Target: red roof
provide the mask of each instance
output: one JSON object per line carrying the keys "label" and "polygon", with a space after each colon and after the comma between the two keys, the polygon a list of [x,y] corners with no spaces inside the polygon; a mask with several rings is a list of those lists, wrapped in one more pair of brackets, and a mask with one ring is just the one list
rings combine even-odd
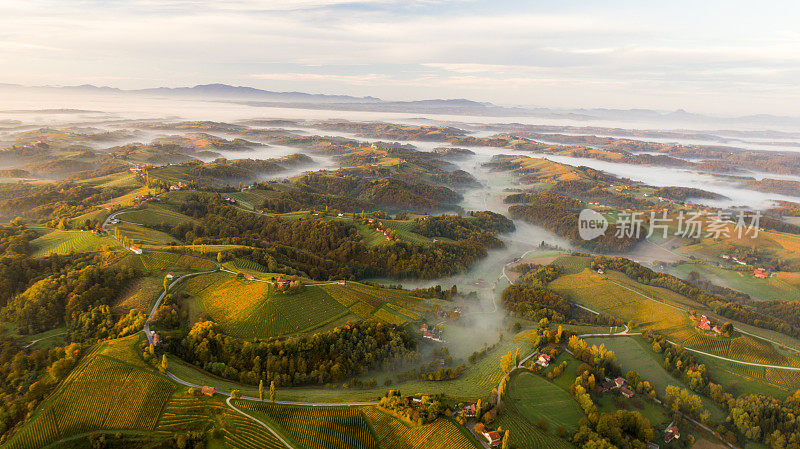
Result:
{"label": "red roof", "polygon": [[489,440],[491,445],[495,445],[500,444],[500,443],[502,439],[500,433],[496,431],[491,431],[486,434],[486,435]]}

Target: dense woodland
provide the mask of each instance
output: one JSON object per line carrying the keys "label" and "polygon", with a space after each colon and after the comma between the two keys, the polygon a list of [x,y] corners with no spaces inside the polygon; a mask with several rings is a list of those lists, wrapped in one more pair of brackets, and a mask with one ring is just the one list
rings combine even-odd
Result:
{"label": "dense woodland", "polygon": [[641,232],[639,236],[617,236],[618,226],[611,224],[604,234],[592,240],[587,241],[580,238],[578,216],[584,205],[580,201],[552,192],[533,192],[520,197],[515,196],[509,201],[523,200],[525,204],[517,204],[509,207],[509,212],[513,218],[518,218],[543,227],[569,240],[574,244],[588,249],[605,252],[623,252],[629,250],[635,246],[639,240],[645,236],[646,232]]}
{"label": "dense woodland", "polygon": [[225,335],[213,321],[200,321],[194,324],[186,337],[179,341],[173,340],[169,342],[169,351],[180,355],[186,360],[218,376],[256,386],[262,380],[283,386],[315,384],[319,385],[340,382],[353,375],[362,374],[371,369],[389,367],[393,361],[402,361],[404,356],[416,348],[416,342],[401,329],[380,323],[358,323],[341,326],[327,332],[277,339],[250,341],[241,340]]}
{"label": "dense woodland", "polygon": [[399,241],[372,247],[365,246],[357,229],[351,224],[337,220],[327,220],[323,217],[311,217],[292,220],[254,214],[223,204],[217,199],[198,196],[180,206],[180,211],[200,220],[199,224],[183,223],[169,230],[175,237],[192,244],[208,244],[219,243],[251,246],[264,249],[280,263],[295,267],[294,263],[290,258],[278,256],[279,248],[293,247],[292,252],[303,251],[310,255],[303,262],[315,265],[305,272],[315,279],[326,279],[342,275],[360,277],[372,275],[390,275],[396,277],[409,277],[432,278],[461,272],[486,254],[487,249],[501,246],[502,242],[489,232],[493,228],[469,235],[466,239],[453,242],[440,242],[430,245],[425,245]]}

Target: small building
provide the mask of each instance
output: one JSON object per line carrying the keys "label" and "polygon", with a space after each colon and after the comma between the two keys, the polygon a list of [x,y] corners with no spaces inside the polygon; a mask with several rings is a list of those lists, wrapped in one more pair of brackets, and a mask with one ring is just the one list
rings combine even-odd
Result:
{"label": "small building", "polygon": [[550,363],[552,358],[549,354],[540,354],[539,358],[537,359],[536,364],[541,365],[539,366],[545,367],[549,366]]}
{"label": "small building", "polygon": [[754,277],[761,279],[765,279],[769,277],[769,272],[766,270],[762,268],[756,268],[754,271]]}
{"label": "small building", "polygon": [[287,287],[290,285],[290,281],[288,279],[281,277],[280,277],[275,280],[275,285],[279,287]]}
{"label": "small building", "polygon": [[337,284],[342,285],[346,285],[346,280],[339,280],[338,279]]}
{"label": "small building", "polygon": [[711,329],[711,323],[709,319],[704,315],[702,315],[700,319],[698,327],[703,330],[710,331]]}
{"label": "small building", "polygon": [[473,418],[477,416],[477,412],[476,403],[475,405],[474,403],[469,405],[462,408],[462,416],[466,418]]}
{"label": "small building", "polygon": [[244,274],[244,276],[243,276],[245,280],[252,281],[255,279],[254,276],[253,276],[249,274]]}
{"label": "small building", "polygon": [[428,325],[423,323],[420,327],[421,332],[426,333],[424,332],[428,332]]}
{"label": "small building", "polygon": [[175,276],[174,272],[169,272],[166,276],[167,279],[171,279],[170,280],[175,278]]}
{"label": "small building", "polygon": [[137,246],[131,245],[129,248],[129,250],[139,255],[143,254],[143,250]]}
{"label": "small building", "polygon": [[604,275],[604,270],[602,268],[598,268],[597,273],[602,275],[603,273]]}
{"label": "small building", "polygon": [[721,329],[717,326],[715,326],[717,325],[713,326],[712,331],[716,333],[717,335],[721,335],[722,333]]}
{"label": "small building", "polygon": [[666,428],[663,436],[664,442],[668,443],[675,439],[680,439],[680,433],[677,426],[673,422]]}
{"label": "small building", "polygon": [[621,377],[618,377],[613,380],[616,388],[620,388],[624,386],[626,382],[626,380],[625,379]]}
{"label": "small building", "polygon": [[483,435],[492,447],[499,446],[502,441],[502,437],[498,431],[484,431]]}
{"label": "small building", "polygon": [[160,341],[160,336],[159,334],[154,332],[152,335],[153,346],[158,346],[158,345]]}
{"label": "small building", "polygon": [[213,396],[215,393],[216,392],[214,387],[208,386],[203,386],[202,389],[202,394],[209,396]]}
{"label": "small building", "polygon": [[627,398],[632,398],[635,394],[636,393],[632,390],[624,386],[620,388],[620,390],[621,394]]}

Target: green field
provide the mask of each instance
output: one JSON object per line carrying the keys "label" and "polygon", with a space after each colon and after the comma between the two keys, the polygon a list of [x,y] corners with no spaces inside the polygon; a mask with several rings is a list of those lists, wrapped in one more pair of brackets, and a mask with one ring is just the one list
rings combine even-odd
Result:
{"label": "green field", "polygon": [[32,257],[39,257],[46,256],[52,253],[59,254],[67,254],[71,252],[87,252],[98,251],[104,248],[111,249],[119,249],[121,246],[118,241],[109,236],[99,236],[89,231],[67,231],[53,230],[31,241],[31,245],[33,249]]}
{"label": "green field", "polygon": [[60,439],[96,430],[135,430],[154,431],[161,412],[175,388],[171,382],[139,363],[132,363],[132,354],[113,346],[129,346],[134,341],[138,341],[139,335],[116,341],[104,343],[91,354],[83,359],[81,363],[60,385],[57,390],[38,410],[36,415],[9,443],[8,448],[37,448]]}
{"label": "green field", "polygon": [[683,263],[673,268],[671,273],[685,279],[691,271],[697,272],[704,278],[716,284],[740,291],[747,294],[756,299],[767,300],[800,300],[800,273],[778,272],[766,279],[756,279],[750,271],[745,272],[721,268],[700,262],[694,263]]}
{"label": "green field", "polygon": [[[673,377],[663,368],[663,357],[648,348],[649,344],[639,337],[616,337],[612,338],[592,337],[585,340],[590,345],[598,345],[603,344],[615,353],[618,364],[622,367],[623,372],[636,371],[643,380],[647,380],[655,389],[659,397],[663,398],[667,385],[674,385],[683,388],[687,388],[680,380]],[[705,408],[711,412],[711,418],[716,422],[723,422],[727,414],[708,398],[702,397]]]}
{"label": "green field", "polygon": [[541,417],[549,423],[549,427],[554,430],[562,426],[571,433],[577,430],[579,420],[584,416],[577,403],[568,392],[539,375],[524,370],[518,374],[514,374],[508,384],[508,392],[504,401],[506,405],[515,409],[517,413],[530,423],[534,425]]}
{"label": "green field", "polygon": [[123,212],[116,217],[122,220],[128,222],[136,223],[145,226],[151,226],[165,224],[172,226],[184,223],[197,223],[195,219],[175,211],[158,203],[149,202],[145,205],[138,208]]}
{"label": "green field", "polygon": [[191,295],[190,304],[191,316],[196,317],[205,312],[231,335],[247,339],[262,338],[308,332],[363,319],[375,319],[393,324],[399,324],[418,319],[427,306],[425,302],[398,290],[377,288],[352,282],[342,285],[332,283],[320,285],[308,284],[300,293],[286,294],[276,292],[270,282],[248,281],[226,273],[216,273],[188,279],[180,288]]}
{"label": "green field", "polygon": [[[638,283],[617,272],[610,272],[605,275],[600,275],[588,269],[579,273],[563,276],[550,283],[549,287],[576,302],[597,311],[635,323],[637,329],[647,329],[660,334],[675,342],[690,348],[746,362],[788,366],[800,366],[800,361],[783,355],[771,343],[746,335],[740,334],[734,338],[721,337],[701,332],[695,328],[688,316],[687,310],[693,309],[702,311],[705,306],[668,290]],[[707,315],[722,322],[709,311]]]}
{"label": "green field", "polygon": [[451,420],[440,418],[432,423],[420,426],[412,426],[399,420],[375,407],[368,407],[363,409],[363,414],[369,421],[377,436],[381,449],[479,449],[483,447],[468,435],[466,429]]}
{"label": "green field", "polygon": [[120,260],[117,264],[122,267],[131,266],[129,267],[151,271],[187,271],[212,270],[216,269],[216,265],[212,262],[208,260],[190,255],[168,252],[149,252],[139,255],[126,251],[124,258]]}
{"label": "green field", "polygon": [[281,427],[297,445],[306,449],[351,448],[356,449],[378,449],[378,444],[367,420],[362,412],[357,407],[323,407],[289,406],[270,403],[238,400],[234,402],[236,406],[253,414],[258,418],[265,417],[267,421],[274,423]]}
{"label": "green field", "polygon": [[108,227],[108,233],[114,235],[118,231],[120,238],[126,237],[137,244],[144,245],[168,245],[181,243],[178,240],[166,233],[137,224],[125,222],[121,222],[116,225],[112,225]]}

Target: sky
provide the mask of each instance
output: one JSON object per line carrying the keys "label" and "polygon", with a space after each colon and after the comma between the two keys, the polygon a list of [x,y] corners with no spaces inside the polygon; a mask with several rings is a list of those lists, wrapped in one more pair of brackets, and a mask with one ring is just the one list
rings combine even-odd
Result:
{"label": "sky", "polygon": [[737,115],[761,113],[800,116],[800,1],[643,1],[373,0],[1,0],[0,5],[0,82],[27,85],[105,85],[127,89],[219,83],[250,86],[270,90],[372,96],[388,100],[463,98],[500,104],[560,108],[643,108]]}

